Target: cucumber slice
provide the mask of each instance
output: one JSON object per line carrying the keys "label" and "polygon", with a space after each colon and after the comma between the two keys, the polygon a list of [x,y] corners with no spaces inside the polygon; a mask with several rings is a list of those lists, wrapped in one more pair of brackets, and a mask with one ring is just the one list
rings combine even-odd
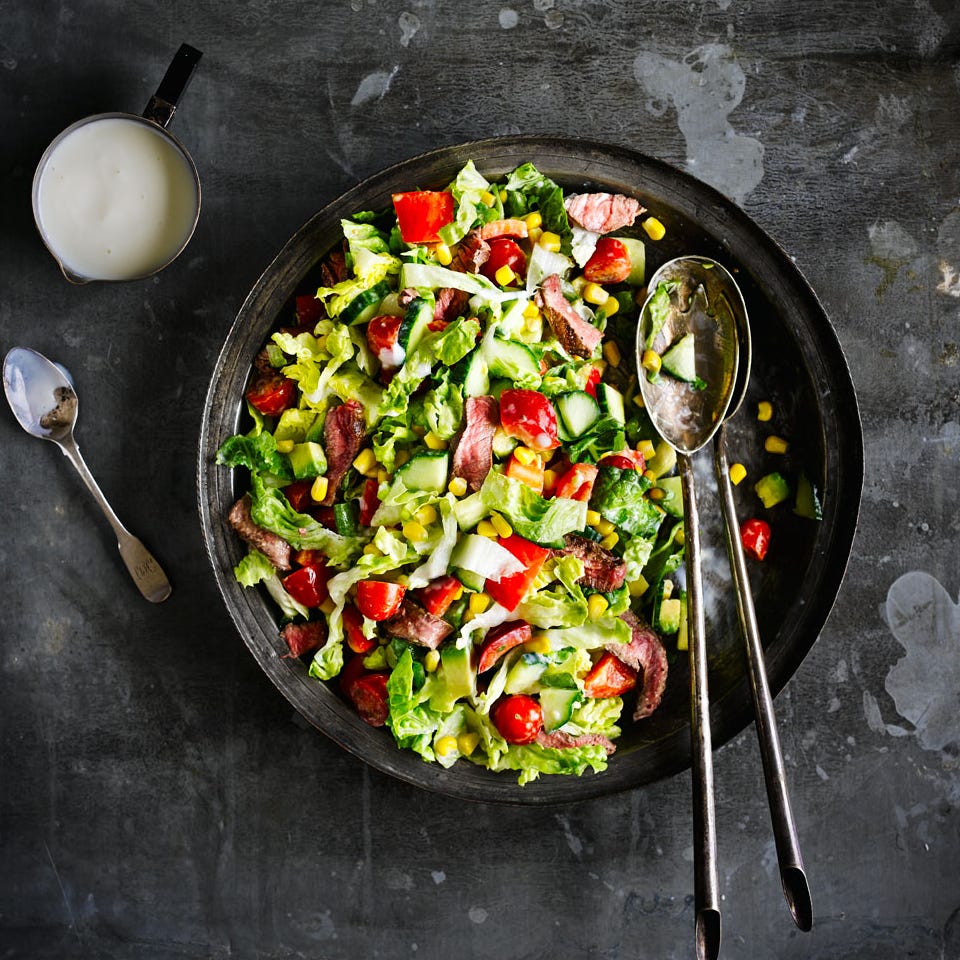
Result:
{"label": "cucumber slice", "polygon": [[412,300],[408,307],[398,333],[398,342],[408,357],[426,333],[434,315],[434,304],[429,300],[418,297]]}
{"label": "cucumber slice", "polygon": [[486,578],[469,570],[461,568],[453,568],[453,574],[461,583],[466,591],[478,592],[482,592],[485,586]]}
{"label": "cucumber slice", "polygon": [[616,388],[604,383],[597,385],[597,400],[601,411],[612,417],[622,424],[626,423],[624,400],[623,396]]}
{"label": "cucumber slice", "polygon": [[538,382],[541,378],[540,366],[533,352],[525,345],[517,341],[510,341],[496,337],[484,344],[491,377],[501,377],[515,382],[523,378],[534,377]]}
{"label": "cucumber slice", "polygon": [[543,716],[544,729],[548,732],[556,729],[569,721],[576,705],[582,699],[579,689],[553,688],[544,688],[540,693],[540,703]]}
{"label": "cucumber slice", "polygon": [[477,348],[467,355],[452,368],[451,375],[454,382],[462,385],[464,397],[475,397],[488,395],[490,388],[489,370],[487,360],[481,349]]}
{"label": "cucumber slice", "polygon": [[358,294],[340,313],[339,320],[344,323],[350,325],[364,323],[376,316],[382,299],[390,292],[389,284],[385,281],[381,281]]}
{"label": "cucumber slice", "polygon": [[556,397],[555,404],[558,413],[562,419],[567,431],[571,437],[579,437],[589,429],[600,416],[600,409],[596,400],[589,394],[583,391],[575,391]]}
{"label": "cucumber slice", "polygon": [[492,445],[493,454],[499,459],[504,459],[509,456],[512,452],[519,444],[519,440],[505,432],[502,428],[498,428],[494,434]]}
{"label": "cucumber slice", "polygon": [[664,497],[658,502],[668,514],[674,517],[682,518],[683,514],[682,483],[680,476],[670,476],[658,479],[656,486],[664,491]]}
{"label": "cucumber slice", "polygon": [[546,662],[526,662],[521,656],[510,669],[505,682],[504,692],[508,694],[525,693],[529,694],[535,693],[540,689],[539,680],[547,666]]}
{"label": "cucumber slice", "polygon": [[645,246],[642,240],[636,238],[618,237],[620,241],[627,249],[631,264],[631,271],[625,282],[631,286],[640,287],[645,284]]}
{"label": "cucumber slice", "polygon": [[664,440],[660,440],[656,445],[654,457],[649,460],[646,465],[646,469],[652,472],[654,478],[659,478],[669,473],[675,468],[677,460],[676,450],[672,447]]}
{"label": "cucumber slice", "polygon": [[688,383],[696,389],[702,389],[707,385],[696,373],[695,339],[692,332],[686,334],[673,344],[663,355],[661,359],[661,366],[662,370],[677,379]]}
{"label": "cucumber slice", "polygon": [[459,528],[463,531],[473,529],[482,519],[488,515],[489,511],[483,501],[479,491],[456,501],[453,509]]}
{"label": "cucumber slice", "polygon": [[396,472],[396,476],[400,479],[408,489],[413,490],[442,493],[446,488],[449,466],[449,454],[445,451],[424,451],[414,456]]}

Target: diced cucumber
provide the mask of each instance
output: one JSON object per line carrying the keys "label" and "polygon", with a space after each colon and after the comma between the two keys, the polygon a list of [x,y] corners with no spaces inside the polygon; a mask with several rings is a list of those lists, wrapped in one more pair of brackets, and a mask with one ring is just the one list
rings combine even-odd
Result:
{"label": "diced cucumber", "polygon": [[434,305],[432,301],[417,297],[410,302],[398,333],[398,342],[408,357],[426,333],[434,317]]}
{"label": "diced cucumber", "polygon": [[765,507],[770,508],[784,501],[789,497],[790,491],[789,485],[783,476],[777,472],[773,472],[760,478],[754,486],[755,491]]}
{"label": "diced cucumber", "polygon": [[793,513],[808,519],[822,520],[822,509],[816,487],[805,474],[801,473],[797,481],[796,499]]}
{"label": "diced cucumber", "polygon": [[497,458],[502,459],[507,458],[519,444],[519,439],[508,434],[502,428],[498,428],[495,432],[493,437],[492,448],[493,453]]}
{"label": "diced cucumber", "polygon": [[315,442],[304,442],[295,444],[289,454],[289,459],[295,479],[305,479],[315,477],[325,473],[327,469],[327,461],[322,445]]}
{"label": "diced cucumber", "polygon": [[474,592],[482,592],[485,586],[486,578],[472,571],[461,568],[453,568],[453,574],[461,583],[466,590]]}
{"label": "diced cucumber", "polygon": [[491,376],[505,378],[514,382],[524,378],[535,378],[538,382],[541,376],[539,363],[531,350],[523,343],[494,337],[483,344]]}
{"label": "diced cucumber", "polygon": [[548,732],[556,729],[569,721],[572,715],[574,708],[581,699],[581,692],[577,689],[570,689],[550,687],[540,690],[540,704],[543,716],[544,729]]}
{"label": "diced cucumber", "polygon": [[464,397],[475,397],[488,395],[490,388],[489,368],[486,357],[481,349],[477,348],[467,355],[452,368],[451,375],[454,382],[462,385]]}
{"label": "diced cucumber", "polygon": [[449,466],[449,454],[445,451],[424,451],[414,456],[396,472],[396,476],[400,479],[408,489],[415,490],[441,493],[446,489]]}
{"label": "diced cucumber", "polygon": [[490,388],[490,395],[499,401],[502,394],[505,390],[513,389],[514,385],[509,379],[500,378],[496,379],[491,379]]}
{"label": "diced cucumber", "polygon": [[597,399],[600,410],[622,424],[626,423],[623,395],[616,388],[601,382],[597,387]]}
{"label": "diced cucumber", "polygon": [[539,680],[547,666],[546,662],[528,662],[521,656],[510,669],[505,682],[504,692],[508,694],[524,693],[528,694],[535,693],[540,690]]}
{"label": "diced cucumber", "polygon": [[645,284],[645,245],[642,240],[636,238],[616,237],[626,248],[630,258],[631,270],[625,282],[631,286],[640,287]]}
{"label": "diced cucumber", "polygon": [[664,492],[664,497],[658,502],[669,515],[679,518],[683,516],[682,482],[680,476],[671,476],[658,479],[656,486]]}
{"label": "diced cucumber", "polygon": [[675,378],[688,383],[696,389],[703,389],[706,385],[704,381],[696,375],[696,362],[695,339],[693,332],[688,332],[671,346],[663,355],[661,359],[661,369]]}
{"label": "diced cucumber", "polygon": [[377,314],[381,300],[390,292],[389,284],[385,281],[381,281],[360,293],[344,307],[339,316],[340,321],[349,325],[367,322]]}
{"label": "diced cucumber", "polygon": [[556,397],[554,402],[558,413],[571,437],[578,437],[585,433],[596,421],[600,415],[600,411],[597,401],[585,391],[573,391]]}
{"label": "diced cucumber", "polygon": [[334,504],[333,509],[335,526],[338,534],[342,536],[355,536],[358,531],[358,514],[356,501],[346,501],[348,502]]}
{"label": "diced cucumber", "polygon": [[456,501],[454,508],[454,515],[460,529],[464,531],[473,529],[482,519],[488,515],[489,511],[483,500],[479,491]]}
{"label": "diced cucumber", "polygon": [[668,474],[676,467],[677,457],[676,450],[665,441],[661,440],[656,444],[655,455],[646,464],[646,470],[650,471],[656,479]]}
{"label": "diced cucumber", "polygon": [[476,675],[471,664],[471,650],[458,648],[452,644],[444,647],[440,652],[440,665],[437,675],[440,683],[432,695],[429,702],[431,709],[441,713],[449,713],[458,699],[476,695]]}

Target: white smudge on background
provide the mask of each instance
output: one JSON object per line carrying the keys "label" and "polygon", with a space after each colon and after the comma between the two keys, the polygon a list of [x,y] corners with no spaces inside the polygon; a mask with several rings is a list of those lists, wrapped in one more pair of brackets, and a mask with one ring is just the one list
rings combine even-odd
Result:
{"label": "white smudge on background", "polygon": [[513,9],[505,8],[499,11],[498,19],[500,27],[504,29],[512,29],[517,26],[519,19],[517,12]]}
{"label": "white smudge on background", "polygon": [[948,744],[960,741],[960,609],[937,579],[922,571],[912,571],[901,576],[888,590],[885,612],[888,625],[906,653],[888,673],[885,686],[900,714],[913,725],[915,736],[925,750],[941,750]]}
{"label": "white smudge on background", "polygon": [[351,101],[351,106],[357,106],[374,99],[382,99],[389,90],[391,84],[399,69],[397,64],[390,72],[382,71],[373,72],[362,79]]}
{"label": "white smudge on background", "polygon": [[401,31],[400,45],[406,48],[412,39],[419,30],[421,26],[421,21],[416,15],[408,12],[404,12],[399,16],[398,21]]}
{"label": "white smudge on background", "polygon": [[940,280],[937,286],[937,291],[960,299],[960,211],[955,210],[945,217],[938,232],[938,244]]}
{"label": "white smudge on background", "polygon": [[918,244],[901,224],[894,220],[889,220],[881,223],[875,223],[868,228],[868,234],[873,255],[879,259],[894,261],[909,261],[918,255]]}
{"label": "white smudge on background", "polygon": [[488,911],[481,907],[473,906],[468,910],[468,915],[471,921],[476,924],[482,924],[488,919]]}
{"label": "white smudge on background", "polygon": [[569,819],[565,816],[557,814],[556,819],[559,824],[563,828],[565,839],[570,850],[575,856],[580,857],[583,852],[583,843],[581,839],[574,834]]}
{"label": "white smudge on background", "polygon": [[678,125],[686,140],[688,171],[741,203],[763,178],[763,144],[755,138],[738,134],[729,122],[729,115],[742,101],[745,90],[745,73],[725,44],[710,43],[694,49],[680,61],[674,61],[652,51],[643,51],[634,59],[634,77],[650,98],[646,108],[655,115],[663,112],[663,101],[672,102],[677,112]]}
{"label": "white smudge on background", "polygon": [[446,873],[442,870],[436,870],[431,872],[431,876],[435,885],[439,885],[445,882],[446,878]]}

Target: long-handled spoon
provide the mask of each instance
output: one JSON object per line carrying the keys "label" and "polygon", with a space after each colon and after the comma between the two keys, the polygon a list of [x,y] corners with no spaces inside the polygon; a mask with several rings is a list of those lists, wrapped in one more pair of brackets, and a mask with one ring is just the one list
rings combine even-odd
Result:
{"label": "long-handled spoon", "polygon": [[736,313],[740,357],[735,392],[724,422],[714,437],[714,460],[725,526],[727,548],[735,589],[738,614],[746,646],[757,732],[784,896],[796,924],[801,930],[808,931],[812,928],[812,900],[800,850],[797,832],[790,802],[772,698],[770,691],[745,559],[739,529],[725,449],[725,424],[742,405],[748,386],[752,357],[751,335],[746,309]]}
{"label": "long-handled spoon", "polygon": [[[723,421],[733,393],[739,359],[736,322],[733,313],[733,281],[720,265],[700,257],[684,257],[665,264],[652,276],[637,332],[637,359],[641,393],[652,422],[659,435],[677,451],[683,494],[688,631],[691,679],[691,730],[693,785],[695,882],[695,939],[698,958],[717,958],[722,940],[716,856],[716,836],[707,659],[698,518],[692,456],[708,443]],[[690,382],[664,372],[649,378],[643,362],[648,351],[666,358],[668,346],[676,359],[673,372]]]}
{"label": "long-handled spoon", "polygon": [[25,431],[32,436],[54,442],[77,470],[116,534],[121,558],[140,592],[148,600],[155,603],[165,600],[172,591],[171,585],[157,561],[141,542],[124,527],[110,506],[82,458],[73,434],[78,412],[78,402],[72,381],[64,368],[31,349],[16,346],[7,353],[3,367],[3,379],[5,394],[16,418]]}

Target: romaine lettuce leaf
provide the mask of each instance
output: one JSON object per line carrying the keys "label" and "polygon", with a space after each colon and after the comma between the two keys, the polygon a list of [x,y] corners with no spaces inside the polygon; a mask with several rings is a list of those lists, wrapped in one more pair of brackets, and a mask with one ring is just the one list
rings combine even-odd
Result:
{"label": "romaine lettuce leaf", "polygon": [[564,534],[584,529],[586,522],[587,503],[566,498],[544,499],[528,486],[492,469],[485,479],[480,491],[484,503],[491,511],[495,510],[507,518],[514,531],[523,538],[542,545],[562,547]]}
{"label": "romaine lettuce leaf", "polygon": [[243,587],[249,587],[260,583],[264,585],[287,619],[299,616],[309,619],[309,610],[290,595],[283,586],[276,570],[264,554],[252,548],[234,569],[235,578]]}
{"label": "romaine lettuce leaf", "polygon": [[485,222],[497,215],[481,200],[481,195],[488,191],[490,184],[476,169],[471,159],[459,172],[448,188],[455,200],[456,208],[454,221],[439,230],[440,237],[443,242],[451,245],[461,240],[476,222]]}
{"label": "romaine lettuce leaf", "polygon": [[387,238],[371,223],[359,223],[344,218],[341,222],[344,235],[348,242],[350,256],[353,262],[353,269],[356,276],[365,282],[372,283],[382,280],[385,276],[399,272],[401,265],[401,260],[390,252]]}
{"label": "romaine lettuce leaf", "polygon": [[248,435],[235,435],[224,441],[217,453],[217,464],[233,467],[244,467],[252,471],[268,473],[282,480],[292,480],[293,476],[288,458],[277,451],[276,442],[272,434],[262,430],[256,436]]}
{"label": "romaine lettuce leaf", "polygon": [[652,483],[648,478],[634,470],[626,470],[602,464],[598,468],[598,473],[590,499],[590,508],[600,513],[602,517],[634,536],[647,537],[655,536],[663,519],[663,511],[644,495]]}
{"label": "romaine lettuce leaf", "polygon": [[549,629],[543,632],[549,641],[552,650],[558,650],[568,647],[583,649],[597,649],[609,643],[629,643],[632,635],[629,625],[618,617],[606,617],[593,621],[589,621],[578,627]]}

